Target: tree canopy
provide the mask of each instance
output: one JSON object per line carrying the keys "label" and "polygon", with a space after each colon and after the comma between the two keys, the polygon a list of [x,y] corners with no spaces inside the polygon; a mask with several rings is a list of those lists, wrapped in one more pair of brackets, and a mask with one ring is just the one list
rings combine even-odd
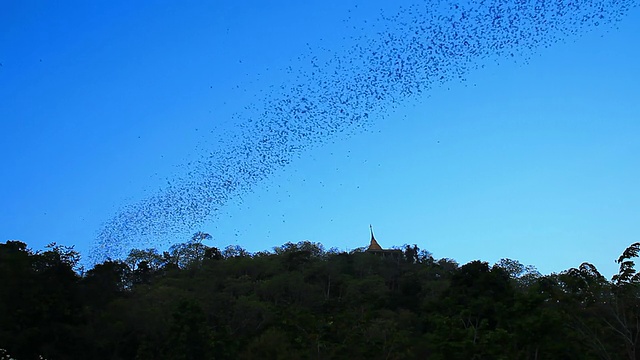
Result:
{"label": "tree canopy", "polygon": [[132,249],[126,259],[104,261],[83,272],[79,267],[79,254],[71,247],[52,244],[43,251],[33,251],[20,241],[8,241],[0,246],[0,352],[17,359],[82,359],[325,359],[348,358],[391,359],[637,359],[640,315],[640,282],[633,259],[639,255],[640,243],[631,244],[617,260],[621,270],[609,282],[589,262],[556,274],[544,275],[514,259],[504,259],[492,265],[478,260],[461,265],[450,259],[434,259],[429,252],[407,244],[393,258],[360,250],[348,252],[325,248],[320,244],[307,241],[283,244],[270,251],[250,253],[238,245],[220,249],[202,244],[210,235],[199,232],[186,242],[175,245],[162,254],[157,249]]}

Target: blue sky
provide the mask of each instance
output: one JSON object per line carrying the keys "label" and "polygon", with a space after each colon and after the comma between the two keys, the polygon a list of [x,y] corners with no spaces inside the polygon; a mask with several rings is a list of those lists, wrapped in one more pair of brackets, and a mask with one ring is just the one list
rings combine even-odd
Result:
{"label": "blue sky", "polygon": [[[109,233],[116,248],[166,246],[200,230],[213,234],[212,246],[239,244],[252,251],[307,239],[346,250],[368,245],[368,226],[372,223],[382,247],[415,243],[439,257],[450,257],[462,263],[476,259],[494,262],[506,256],[537,267],[543,273],[557,272],[589,260],[608,277],[617,270],[613,261],[630,244],[639,240],[640,193],[637,189],[640,117],[637,35],[640,31],[640,10],[631,8],[618,24],[568,24],[565,30],[545,29],[538,47],[524,40],[503,55],[471,56],[464,82],[452,77],[429,85],[420,95],[405,96],[387,86],[388,96],[375,105],[363,129],[345,125],[337,136],[324,136],[318,131],[324,120],[304,119],[314,130],[287,159],[288,165],[269,167],[269,174],[244,178],[234,170],[236,189],[198,190],[203,184],[216,189],[215,169],[232,160],[244,165],[246,148],[256,147],[264,129],[278,120],[259,115],[277,101],[320,95],[311,82],[322,78],[310,62],[313,58],[328,75],[333,59],[353,59],[358,52],[371,55],[384,34],[398,34],[413,15],[406,7],[421,1],[399,3],[343,1],[304,2],[149,2],[141,4],[110,2],[51,4],[40,2],[0,3],[0,152],[2,156],[0,240],[21,239],[37,250],[52,241],[74,246],[87,255],[101,235]],[[185,211],[181,206],[212,191],[218,204]],[[446,3],[433,10],[432,24],[452,10]],[[126,209],[143,209],[160,216],[134,215]],[[348,84],[355,70],[347,67],[341,74]],[[170,204],[160,209],[154,200],[164,195]],[[403,15],[390,21],[379,18],[398,13]],[[337,97],[322,98],[331,106]],[[301,93],[288,91],[302,84]]]}

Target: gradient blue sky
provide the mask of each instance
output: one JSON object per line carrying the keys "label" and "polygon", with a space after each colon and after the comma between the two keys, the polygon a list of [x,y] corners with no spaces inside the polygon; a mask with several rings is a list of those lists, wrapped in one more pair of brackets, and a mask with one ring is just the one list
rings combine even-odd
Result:
{"label": "gradient blue sky", "polygon": [[[640,77],[638,37],[640,30],[640,11],[636,6],[616,27],[603,25],[568,37],[548,48],[535,48],[528,62],[516,57],[481,60],[485,66],[469,71],[465,82],[453,81],[431,88],[423,97],[397,102],[397,108],[384,110],[366,130],[311,146],[292,162],[253,187],[252,191],[234,195],[220,211],[203,220],[202,224],[168,236],[175,241],[186,241],[191,233],[202,230],[214,236],[209,245],[221,247],[235,243],[255,252],[291,241],[310,240],[347,250],[368,244],[368,225],[372,224],[382,247],[415,243],[439,257],[448,257],[463,263],[476,259],[494,262],[506,256],[537,267],[543,273],[558,272],[589,260],[609,278],[618,269],[614,261],[629,244],[640,240],[640,161]],[[0,200],[0,240],[20,239],[36,250],[51,242],[75,246],[85,255],[93,245],[99,229],[125,205],[138,202],[162,190],[166,183],[196,170],[189,164],[219,150],[242,123],[246,105],[257,105],[272,86],[292,81],[288,66],[300,73],[309,71],[303,57],[312,49],[326,48],[338,53],[353,47],[353,36],[366,33],[379,12],[393,13],[398,5],[377,1],[250,2],[221,1],[85,2],[4,1],[0,3]],[[133,243],[136,247],[167,246],[160,238]]]}

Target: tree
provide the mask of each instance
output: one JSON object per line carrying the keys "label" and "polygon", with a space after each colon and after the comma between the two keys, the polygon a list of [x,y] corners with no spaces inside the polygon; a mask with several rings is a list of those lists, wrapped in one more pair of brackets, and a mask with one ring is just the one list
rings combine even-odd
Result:
{"label": "tree", "polygon": [[205,360],[212,358],[212,345],[213,339],[209,328],[206,321],[206,316],[199,305],[193,301],[184,300],[179,304],[172,317],[166,350],[166,359],[177,360],[196,360],[201,359]]}
{"label": "tree", "polygon": [[79,260],[72,248],[54,245],[35,253],[23,243],[12,240],[0,245],[0,342],[14,357],[28,359],[43,355],[48,358],[147,359],[253,358],[258,357],[328,359],[332,358],[525,359],[634,359],[638,353],[638,324],[640,320],[640,281],[633,259],[640,253],[640,243],[633,244],[617,259],[621,271],[608,282],[592,264],[584,263],[561,273],[544,276],[515,260],[503,259],[493,266],[478,260],[459,266],[453,259],[435,259],[415,246],[405,246],[402,257],[387,258],[362,251],[345,252],[327,251],[319,244],[310,242],[286,243],[270,252],[251,254],[239,246],[230,246],[223,252],[201,244],[207,234],[197,233],[187,243],[175,245],[162,256],[156,249],[132,250],[126,261],[108,260],[98,264],[81,276],[72,270]]}
{"label": "tree", "polygon": [[459,359],[467,359],[488,357],[493,358],[507,350],[499,344],[511,342],[510,336],[504,328],[508,320],[507,309],[513,306],[514,294],[508,274],[502,269],[498,267],[490,268],[487,262],[473,261],[462,266],[452,275],[450,286],[439,301],[433,305],[436,313],[428,321],[432,334],[429,335],[432,351],[443,353],[454,352]]}
{"label": "tree", "polygon": [[519,262],[520,261],[504,258],[494,265],[504,270],[510,277],[518,288],[523,289],[527,288],[533,284],[541,275],[534,266],[530,265],[526,266]]}
{"label": "tree", "polygon": [[250,255],[248,251],[238,245],[229,245],[223,250],[222,255],[225,259],[239,257],[247,257]]}
{"label": "tree", "polygon": [[70,246],[59,245],[54,242],[47,244],[46,248],[49,250],[42,252],[38,252],[37,254],[41,255],[47,259],[49,263],[56,264],[60,263],[64,264],[69,267],[75,271],[79,270],[79,265],[81,257],[79,252],[74,249],[74,246]]}
{"label": "tree", "polygon": [[124,262],[133,270],[137,270],[143,263],[142,267],[151,271],[156,271],[164,266],[164,260],[161,254],[160,255],[156,249],[146,249],[142,250],[138,249],[132,249]]}
{"label": "tree", "polygon": [[616,261],[620,266],[619,273],[612,277],[613,287],[613,301],[611,305],[611,321],[607,321],[607,325],[623,340],[626,355],[628,359],[636,359],[637,354],[640,354],[639,346],[640,342],[640,274],[636,273],[635,264],[631,259],[639,256],[640,250],[640,241],[629,246]]}
{"label": "tree", "polygon": [[169,251],[164,253],[163,259],[167,265],[183,269],[190,267],[197,267],[201,266],[203,261],[207,256],[212,257],[216,257],[216,252],[202,243],[203,241],[212,239],[212,236],[206,233],[200,232],[196,232],[188,242],[172,245],[169,249]]}
{"label": "tree", "polygon": [[[0,324],[0,342],[10,353],[18,358],[34,358],[40,355],[53,358],[70,358],[77,357],[82,344],[78,341],[78,334],[72,331],[72,326],[79,323],[80,307],[77,285],[80,276],[73,269],[79,261],[79,255],[70,247],[49,244],[46,251],[33,253],[24,243],[17,241],[7,241],[6,244],[0,244]],[[79,346],[73,347],[74,341]]]}
{"label": "tree", "polygon": [[119,261],[114,261],[108,260],[101,264],[97,264],[90,270],[86,274],[82,281],[82,286],[86,301],[98,307],[103,307],[112,300],[121,296],[126,292],[131,289],[132,283],[132,272],[130,268],[126,263]]}

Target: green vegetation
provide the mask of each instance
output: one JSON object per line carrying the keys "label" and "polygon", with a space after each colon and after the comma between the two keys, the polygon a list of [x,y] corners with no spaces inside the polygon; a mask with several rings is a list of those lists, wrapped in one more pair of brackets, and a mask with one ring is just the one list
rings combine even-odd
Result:
{"label": "green vegetation", "polygon": [[209,235],[197,232],[190,241],[173,246],[164,254],[152,249],[132,250],[125,261],[108,260],[83,273],[77,269],[80,255],[71,248],[53,244],[44,251],[34,252],[21,242],[9,241],[0,245],[0,350],[16,359],[153,359],[581,359],[637,359],[640,316],[640,275],[636,274],[632,259],[640,253],[640,242],[632,245],[619,257],[620,272],[608,281],[588,262],[558,274],[544,275],[509,258],[492,265],[477,260],[461,266],[451,259],[434,259],[429,253],[411,245],[389,257],[361,251],[340,252],[312,242],[288,243],[269,251],[252,254],[235,245],[222,250],[202,244]]}

